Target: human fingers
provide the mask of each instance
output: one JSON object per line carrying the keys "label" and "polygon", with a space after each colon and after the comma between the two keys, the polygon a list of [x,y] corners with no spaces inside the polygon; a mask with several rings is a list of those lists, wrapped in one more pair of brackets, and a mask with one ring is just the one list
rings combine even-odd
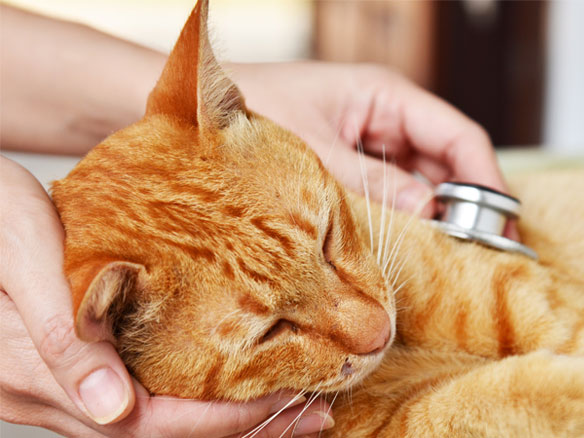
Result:
{"label": "human fingers", "polygon": [[303,436],[308,434],[313,435],[318,435],[323,431],[329,429],[334,426],[334,421],[330,410],[330,406],[321,399],[316,399],[309,403],[300,405],[268,418],[265,422],[250,430],[240,434],[230,437],[231,438],[289,438]]}
{"label": "human fingers", "polygon": [[[251,430],[270,417],[278,413],[277,419],[290,417],[296,407],[301,408],[305,398],[284,393],[278,393],[245,403],[207,402],[162,396],[152,397],[138,384],[136,389],[137,399],[136,407],[129,417],[120,423],[108,426],[110,433],[132,430],[132,436],[138,437],[161,436],[169,437],[214,438],[238,436],[244,436],[243,432]],[[273,422],[257,437],[278,436],[286,429],[280,422]],[[265,435],[268,431],[272,435]]]}
{"label": "human fingers", "polygon": [[68,283],[63,273],[63,229],[53,205],[40,184],[30,173],[10,160],[2,158],[1,192],[0,205],[2,209],[0,239],[0,249],[3,261],[0,271],[1,286],[14,302],[36,348],[56,380],[76,406],[98,424],[111,423],[125,417],[133,409],[134,397],[130,376],[112,345],[107,342],[86,343],[77,338],[74,331],[73,313]]}
{"label": "human fingers", "polygon": [[452,173],[448,167],[433,159],[422,155],[415,155],[405,162],[401,163],[398,162],[398,165],[412,173],[413,172],[418,172],[431,182],[433,185],[437,185],[442,182],[452,180]]}
{"label": "human fingers", "polygon": [[47,428],[65,436],[102,438],[104,436],[82,422],[91,422],[69,399],[63,390],[57,383],[40,357],[30,338],[14,304],[8,295],[2,292],[0,296],[0,343],[2,351],[0,358],[0,397],[2,404],[0,411],[0,418],[5,421]]}
{"label": "human fingers", "polygon": [[446,102],[407,81],[403,81],[403,84],[395,89],[397,99],[401,102],[398,122],[407,142],[420,153],[448,166],[451,171],[453,179],[485,185],[504,192],[509,191],[498,166],[494,149],[487,133],[482,127]]}
{"label": "human fingers", "polygon": [[490,186],[499,190],[506,190],[506,186],[498,166],[491,142],[483,128],[445,101],[417,86],[398,74],[385,69],[370,67],[360,71],[361,85],[367,78],[370,85],[366,92],[354,93],[361,97],[350,100],[351,104],[346,111],[341,131],[345,137],[357,129],[364,140],[365,151],[380,157],[382,146],[386,146],[394,157],[413,151],[431,158],[448,166],[452,173],[452,177],[461,180]]}

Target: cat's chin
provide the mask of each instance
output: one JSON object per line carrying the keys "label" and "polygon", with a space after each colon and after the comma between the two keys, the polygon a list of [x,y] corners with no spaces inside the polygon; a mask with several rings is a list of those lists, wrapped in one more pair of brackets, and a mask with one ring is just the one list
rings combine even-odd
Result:
{"label": "cat's chin", "polygon": [[388,348],[390,348],[392,342],[390,341],[381,351],[362,356],[357,356],[347,357],[341,368],[341,371],[338,376],[316,385],[310,390],[317,391],[321,391],[325,393],[344,391],[349,389],[362,381],[369,375],[379,367]]}

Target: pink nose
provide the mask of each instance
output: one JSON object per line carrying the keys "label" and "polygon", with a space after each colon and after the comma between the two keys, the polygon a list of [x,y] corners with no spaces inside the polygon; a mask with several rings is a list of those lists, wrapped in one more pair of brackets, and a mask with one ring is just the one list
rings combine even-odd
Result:
{"label": "pink nose", "polygon": [[364,355],[378,352],[385,347],[391,338],[391,325],[390,318],[384,307],[377,301],[364,294],[350,293],[338,293],[331,305],[319,308],[309,312],[311,316],[309,324],[316,331],[336,344],[350,354]]}
{"label": "pink nose", "polygon": [[391,326],[389,317],[386,311],[382,308],[376,308],[375,311],[368,313],[362,322],[362,327],[359,331],[359,337],[353,345],[353,353],[358,354],[370,354],[380,352],[387,344],[391,335]]}
{"label": "pink nose", "polygon": [[334,323],[329,326],[330,336],[345,347],[349,353],[356,354],[369,354],[378,352],[386,346],[391,336],[391,326],[390,319],[386,311],[379,303],[369,299],[357,299],[351,300],[346,300],[340,303],[337,308],[338,313],[334,314]]}

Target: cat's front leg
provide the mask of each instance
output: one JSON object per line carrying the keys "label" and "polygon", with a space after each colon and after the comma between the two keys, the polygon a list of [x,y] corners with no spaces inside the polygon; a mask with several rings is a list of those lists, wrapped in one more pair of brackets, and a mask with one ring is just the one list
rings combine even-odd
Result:
{"label": "cat's front leg", "polygon": [[541,351],[522,356],[515,356],[480,367],[443,385],[430,389],[423,396],[412,399],[402,405],[395,413],[388,424],[379,431],[377,437],[454,437],[559,438],[584,437],[584,357],[561,356]]}

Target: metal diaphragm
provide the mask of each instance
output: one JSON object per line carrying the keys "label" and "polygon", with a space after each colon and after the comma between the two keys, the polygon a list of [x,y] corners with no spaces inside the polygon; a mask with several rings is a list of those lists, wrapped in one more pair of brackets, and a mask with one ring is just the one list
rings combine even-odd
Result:
{"label": "metal diaphragm", "polygon": [[513,197],[484,186],[473,184],[447,182],[437,186],[435,190],[435,198],[444,205],[444,212],[440,220],[430,221],[446,234],[462,239],[474,241],[500,250],[520,253],[537,260],[537,254],[530,248],[518,242],[507,238],[502,235],[509,220],[518,218],[520,211],[520,201]]}

